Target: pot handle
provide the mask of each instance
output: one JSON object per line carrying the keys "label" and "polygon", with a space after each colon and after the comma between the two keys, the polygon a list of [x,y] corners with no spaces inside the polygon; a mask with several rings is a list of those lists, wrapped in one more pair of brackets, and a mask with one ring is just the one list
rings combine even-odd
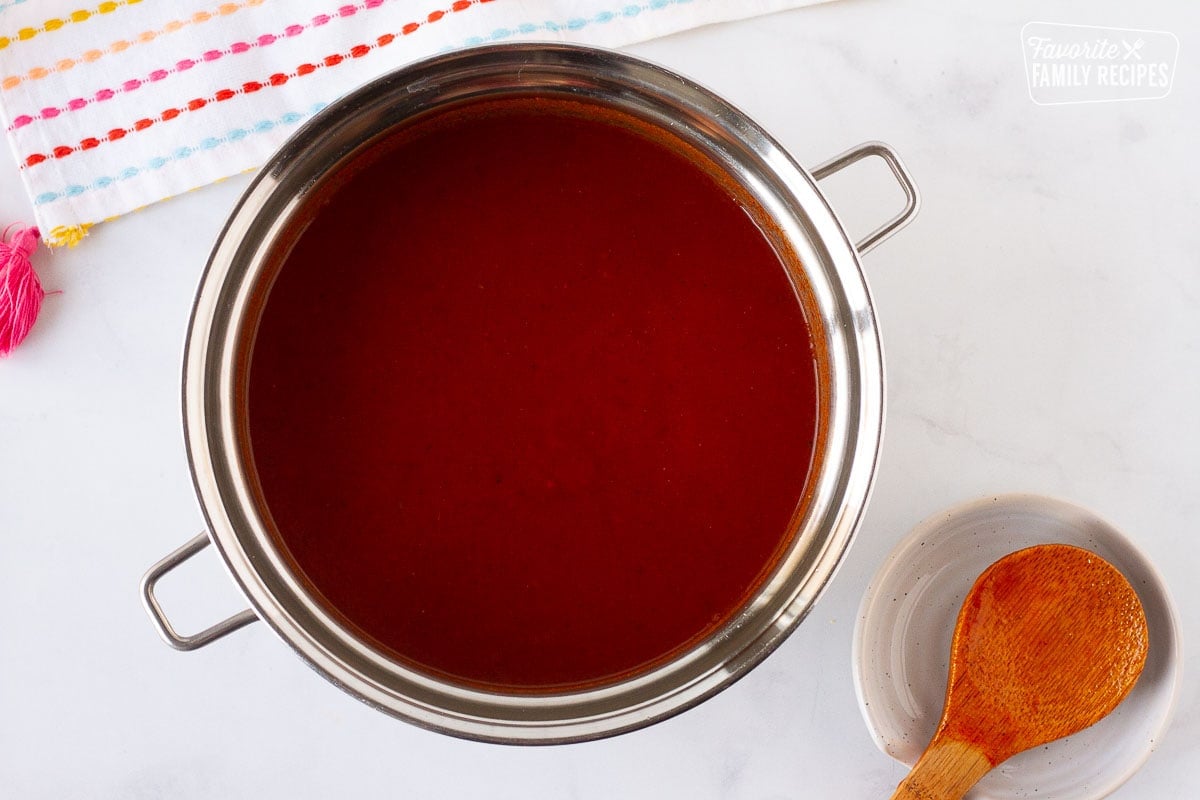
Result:
{"label": "pot handle", "polygon": [[158,633],[166,643],[177,650],[188,651],[200,648],[258,619],[253,610],[246,609],[198,633],[190,635],[180,635],[167,619],[154,593],[157,582],[170,571],[209,545],[210,541],[207,532],[202,532],[152,566],[141,580],[141,591],[143,603]]}
{"label": "pot handle", "polygon": [[819,181],[868,156],[877,156],[886,162],[900,185],[906,197],[906,205],[896,216],[856,243],[854,247],[861,254],[865,254],[911,221],[920,208],[920,197],[914,181],[898,155],[891,147],[881,142],[873,141],[861,144],[819,165],[811,170],[813,177]]}

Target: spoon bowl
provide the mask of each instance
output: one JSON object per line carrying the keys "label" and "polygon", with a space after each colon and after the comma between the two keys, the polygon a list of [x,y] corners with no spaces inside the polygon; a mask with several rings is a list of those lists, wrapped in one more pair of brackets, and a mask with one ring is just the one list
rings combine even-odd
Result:
{"label": "spoon bowl", "polygon": [[1135,592],[1121,573],[1094,553],[1070,545],[1051,544],[1027,548],[1005,556],[984,571],[966,597],[955,628],[945,706],[939,726],[923,756],[895,792],[893,799],[961,798],[988,770],[1019,752],[1062,738],[1092,725],[1112,711],[1131,690],[1146,661],[1149,639],[1146,617]]}

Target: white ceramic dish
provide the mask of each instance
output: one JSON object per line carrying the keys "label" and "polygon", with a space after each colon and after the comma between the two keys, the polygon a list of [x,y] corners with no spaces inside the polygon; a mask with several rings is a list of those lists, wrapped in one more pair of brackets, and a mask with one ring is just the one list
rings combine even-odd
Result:
{"label": "white ceramic dish", "polygon": [[966,797],[973,800],[1041,797],[1059,800],[1095,800],[1113,792],[1145,762],[1168,725],[1179,687],[1181,654],[1175,610],[1156,570],[1121,533],[1089,512],[1058,500],[1028,495],[1005,495],[985,498],[950,509],[920,523],[891,553],[869,586],[860,607],[853,645],[853,671],[860,708],[879,749],[906,765],[914,765],[930,739],[942,712],[952,633],[963,598],[983,570],[1005,554],[1029,546],[1057,542],[1083,547],[1108,560],[1126,576],[1141,598],[1149,625],[1150,647],[1144,672],[1126,700],[1108,717],[1080,733],[1013,757],[985,776]]}

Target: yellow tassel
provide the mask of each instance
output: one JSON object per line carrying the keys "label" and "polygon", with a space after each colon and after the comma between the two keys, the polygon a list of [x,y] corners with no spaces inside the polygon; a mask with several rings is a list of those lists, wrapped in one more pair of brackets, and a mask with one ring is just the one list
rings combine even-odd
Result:
{"label": "yellow tassel", "polygon": [[70,226],[59,226],[51,230],[46,239],[47,244],[53,248],[65,246],[72,248],[78,245],[88,233],[94,223],[85,223],[80,225]]}

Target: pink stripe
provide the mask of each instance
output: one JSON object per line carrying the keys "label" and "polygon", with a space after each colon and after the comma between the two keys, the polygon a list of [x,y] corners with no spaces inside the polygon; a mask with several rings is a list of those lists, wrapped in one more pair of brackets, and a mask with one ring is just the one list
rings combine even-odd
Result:
{"label": "pink stripe", "polygon": [[[286,26],[280,34],[263,34],[250,41],[238,41],[223,50],[208,50],[195,59],[181,59],[171,68],[153,70],[144,80],[134,79],[126,80],[116,88],[105,88],[97,91],[92,99],[74,98],[61,107],[48,107],[33,115],[26,114],[15,117],[9,128],[10,131],[24,127],[38,120],[49,120],[69,111],[77,111],[91,104],[106,101],[118,95],[135,91],[147,83],[164,80],[170,75],[184,72],[191,69],[201,62],[208,63],[219,60],[225,56],[242,54],[256,47],[267,47],[280,39],[298,36],[308,29],[323,26],[336,18],[328,14],[320,14],[313,17],[309,24],[294,24]],[[380,7],[386,0],[365,0],[357,5],[342,5],[335,11],[337,18],[353,17],[359,10],[369,10]]]}

